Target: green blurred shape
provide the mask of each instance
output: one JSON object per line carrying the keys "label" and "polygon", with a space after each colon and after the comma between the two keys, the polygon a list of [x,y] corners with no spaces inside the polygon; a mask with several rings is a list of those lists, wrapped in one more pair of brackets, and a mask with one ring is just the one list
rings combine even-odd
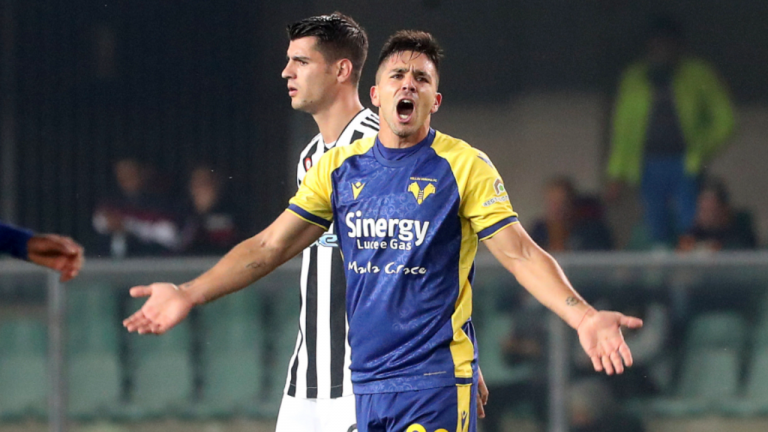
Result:
{"label": "green blurred shape", "polygon": [[700,315],[693,320],[688,330],[686,342],[688,349],[707,348],[718,348],[736,350],[740,350],[744,348],[748,335],[746,322],[739,312],[729,311],[723,312],[711,312]]}
{"label": "green blurred shape", "polygon": [[657,415],[677,417],[692,417],[722,411],[724,404],[736,397],[739,383],[742,350],[706,347],[693,349],[686,352],[681,367],[681,375],[677,395],[673,398],[662,398],[651,400],[651,410]]}
{"label": "green blurred shape", "polygon": [[[162,335],[141,335],[134,333],[127,335],[129,375],[131,384],[129,393],[130,397],[130,406],[121,414],[136,418],[171,416],[177,416],[186,412],[194,394],[194,372],[191,351],[191,337],[190,320],[186,319],[169,331]],[[130,305],[131,310],[138,310],[146,299],[133,299]]]}
{"label": "green blurred shape", "polygon": [[69,354],[73,355],[78,353],[99,352],[117,353],[119,349],[120,334],[122,330],[121,319],[119,315],[117,293],[108,286],[98,285],[88,285],[90,286],[69,289],[67,293],[67,327],[68,335],[67,346]]}
{"label": "green blurred shape", "polygon": [[0,418],[17,418],[43,415],[46,409],[48,381],[47,376],[46,341],[46,327],[44,323],[34,319],[20,318],[0,322]]}
{"label": "green blurred shape", "polygon": [[201,358],[202,388],[200,410],[214,416],[228,416],[253,412],[259,405],[259,397],[263,394],[267,370],[265,355],[265,331],[261,314],[263,310],[261,296],[251,287],[242,291],[220,299],[200,309],[201,335]]}
{"label": "green blurred shape", "polygon": [[0,355],[12,353],[39,354],[45,356],[47,347],[47,328],[45,323],[39,320],[31,318],[15,318],[0,322]]}
{"label": "green blurred shape", "polygon": [[73,355],[68,358],[68,412],[70,416],[83,420],[89,420],[100,417],[106,417],[119,406],[121,394],[121,371],[118,357],[115,353],[101,352],[89,352]]}

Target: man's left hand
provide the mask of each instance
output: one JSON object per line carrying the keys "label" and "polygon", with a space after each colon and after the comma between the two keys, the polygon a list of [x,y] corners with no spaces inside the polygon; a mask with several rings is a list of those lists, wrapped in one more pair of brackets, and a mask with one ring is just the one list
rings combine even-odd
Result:
{"label": "man's left hand", "polygon": [[605,371],[607,375],[623,373],[625,366],[630,367],[633,362],[631,352],[621,333],[621,327],[636,328],[642,327],[643,323],[639,318],[625,316],[619,312],[599,311],[591,309],[583,319],[577,330],[581,345],[592,361],[595,371],[600,372]]}

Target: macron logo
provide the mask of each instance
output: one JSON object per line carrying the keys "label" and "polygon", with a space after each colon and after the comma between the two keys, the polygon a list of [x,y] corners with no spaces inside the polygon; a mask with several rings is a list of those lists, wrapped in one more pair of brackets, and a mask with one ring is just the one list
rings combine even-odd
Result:
{"label": "macron logo", "polygon": [[359,181],[356,182],[351,184],[353,192],[353,198],[356,200],[364,187],[365,185],[366,184]]}

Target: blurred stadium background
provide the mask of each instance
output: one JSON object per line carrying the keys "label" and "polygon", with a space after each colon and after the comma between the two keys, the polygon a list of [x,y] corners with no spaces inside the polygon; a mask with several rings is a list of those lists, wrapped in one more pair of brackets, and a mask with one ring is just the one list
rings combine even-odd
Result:
{"label": "blurred stadium background", "polygon": [[[768,3],[748,0],[650,1],[607,0],[519,2],[436,0],[379,2],[287,0],[279,2],[135,1],[84,1],[0,0],[0,218],[40,231],[65,233],[84,243],[91,255],[83,275],[62,289],[48,273],[20,262],[0,261],[0,431],[89,430],[269,431],[273,426],[296,333],[298,267],[295,261],[252,288],[198,311],[182,326],[159,339],[127,335],[119,321],[138,305],[127,298],[127,287],[156,280],[183,281],[211,266],[216,258],[159,253],[151,257],[115,259],[114,243],[102,251],[93,220],[100,200],[114,192],[113,162],[128,155],[149,163],[165,195],[182,195],[189,168],[203,162],[216,168],[241,214],[240,235],[251,235],[275,218],[295,189],[294,176],[299,150],[317,132],[310,116],[291,111],[280,72],[285,64],[285,24],[307,16],[339,10],[356,18],[369,32],[371,48],[360,91],[365,104],[378,49],[391,32],[405,27],[433,31],[447,52],[440,82],[445,104],[434,119],[435,127],[484,149],[496,163],[524,225],[544,213],[543,186],[553,176],[569,175],[584,192],[600,196],[604,183],[612,104],[621,70],[642,53],[648,16],[661,12],[676,15],[683,24],[690,50],[713,63],[729,87],[736,108],[737,130],[725,151],[706,170],[727,182],[734,206],[750,214],[762,246],[768,232],[768,171],[764,169],[768,156]],[[587,373],[570,331],[528,305],[514,281],[487,256],[479,256],[475,306],[482,367],[491,390],[490,419],[479,422],[482,431],[763,431],[768,429],[768,256],[764,251],[679,254],[668,250],[558,253],[567,274],[589,301],[641,314],[650,326],[630,336],[638,347],[638,372],[620,381]],[[640,218],[638,201],[631,195],[604,208],[619,248],[628,249]],[[508,347],[533,335],[538,344],[523,354]]]}

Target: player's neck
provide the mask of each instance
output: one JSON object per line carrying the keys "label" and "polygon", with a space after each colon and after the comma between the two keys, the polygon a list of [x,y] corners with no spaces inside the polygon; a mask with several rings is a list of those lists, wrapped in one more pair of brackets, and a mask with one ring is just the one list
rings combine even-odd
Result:
{"label": "player's neck", "polygon": [[354,94],[346,95],[341,95],[335,99],[333,103],[326,108],[314,114],[313,117],[317,125],[325,143],[331,143],[336,141],[349,123],[358,113],[364,109],[355,90]]}
{"label": "player's neck", "polygon": [[401,149],[411,147],[419,143],[425,139],[429,133],[430,127],[430,122],[428,121],[416,132],[406,137],[402,137],[395,134],[389,127],[387,123],[383,120],[378,136],[379,140],[384,147],[397,149]]}

